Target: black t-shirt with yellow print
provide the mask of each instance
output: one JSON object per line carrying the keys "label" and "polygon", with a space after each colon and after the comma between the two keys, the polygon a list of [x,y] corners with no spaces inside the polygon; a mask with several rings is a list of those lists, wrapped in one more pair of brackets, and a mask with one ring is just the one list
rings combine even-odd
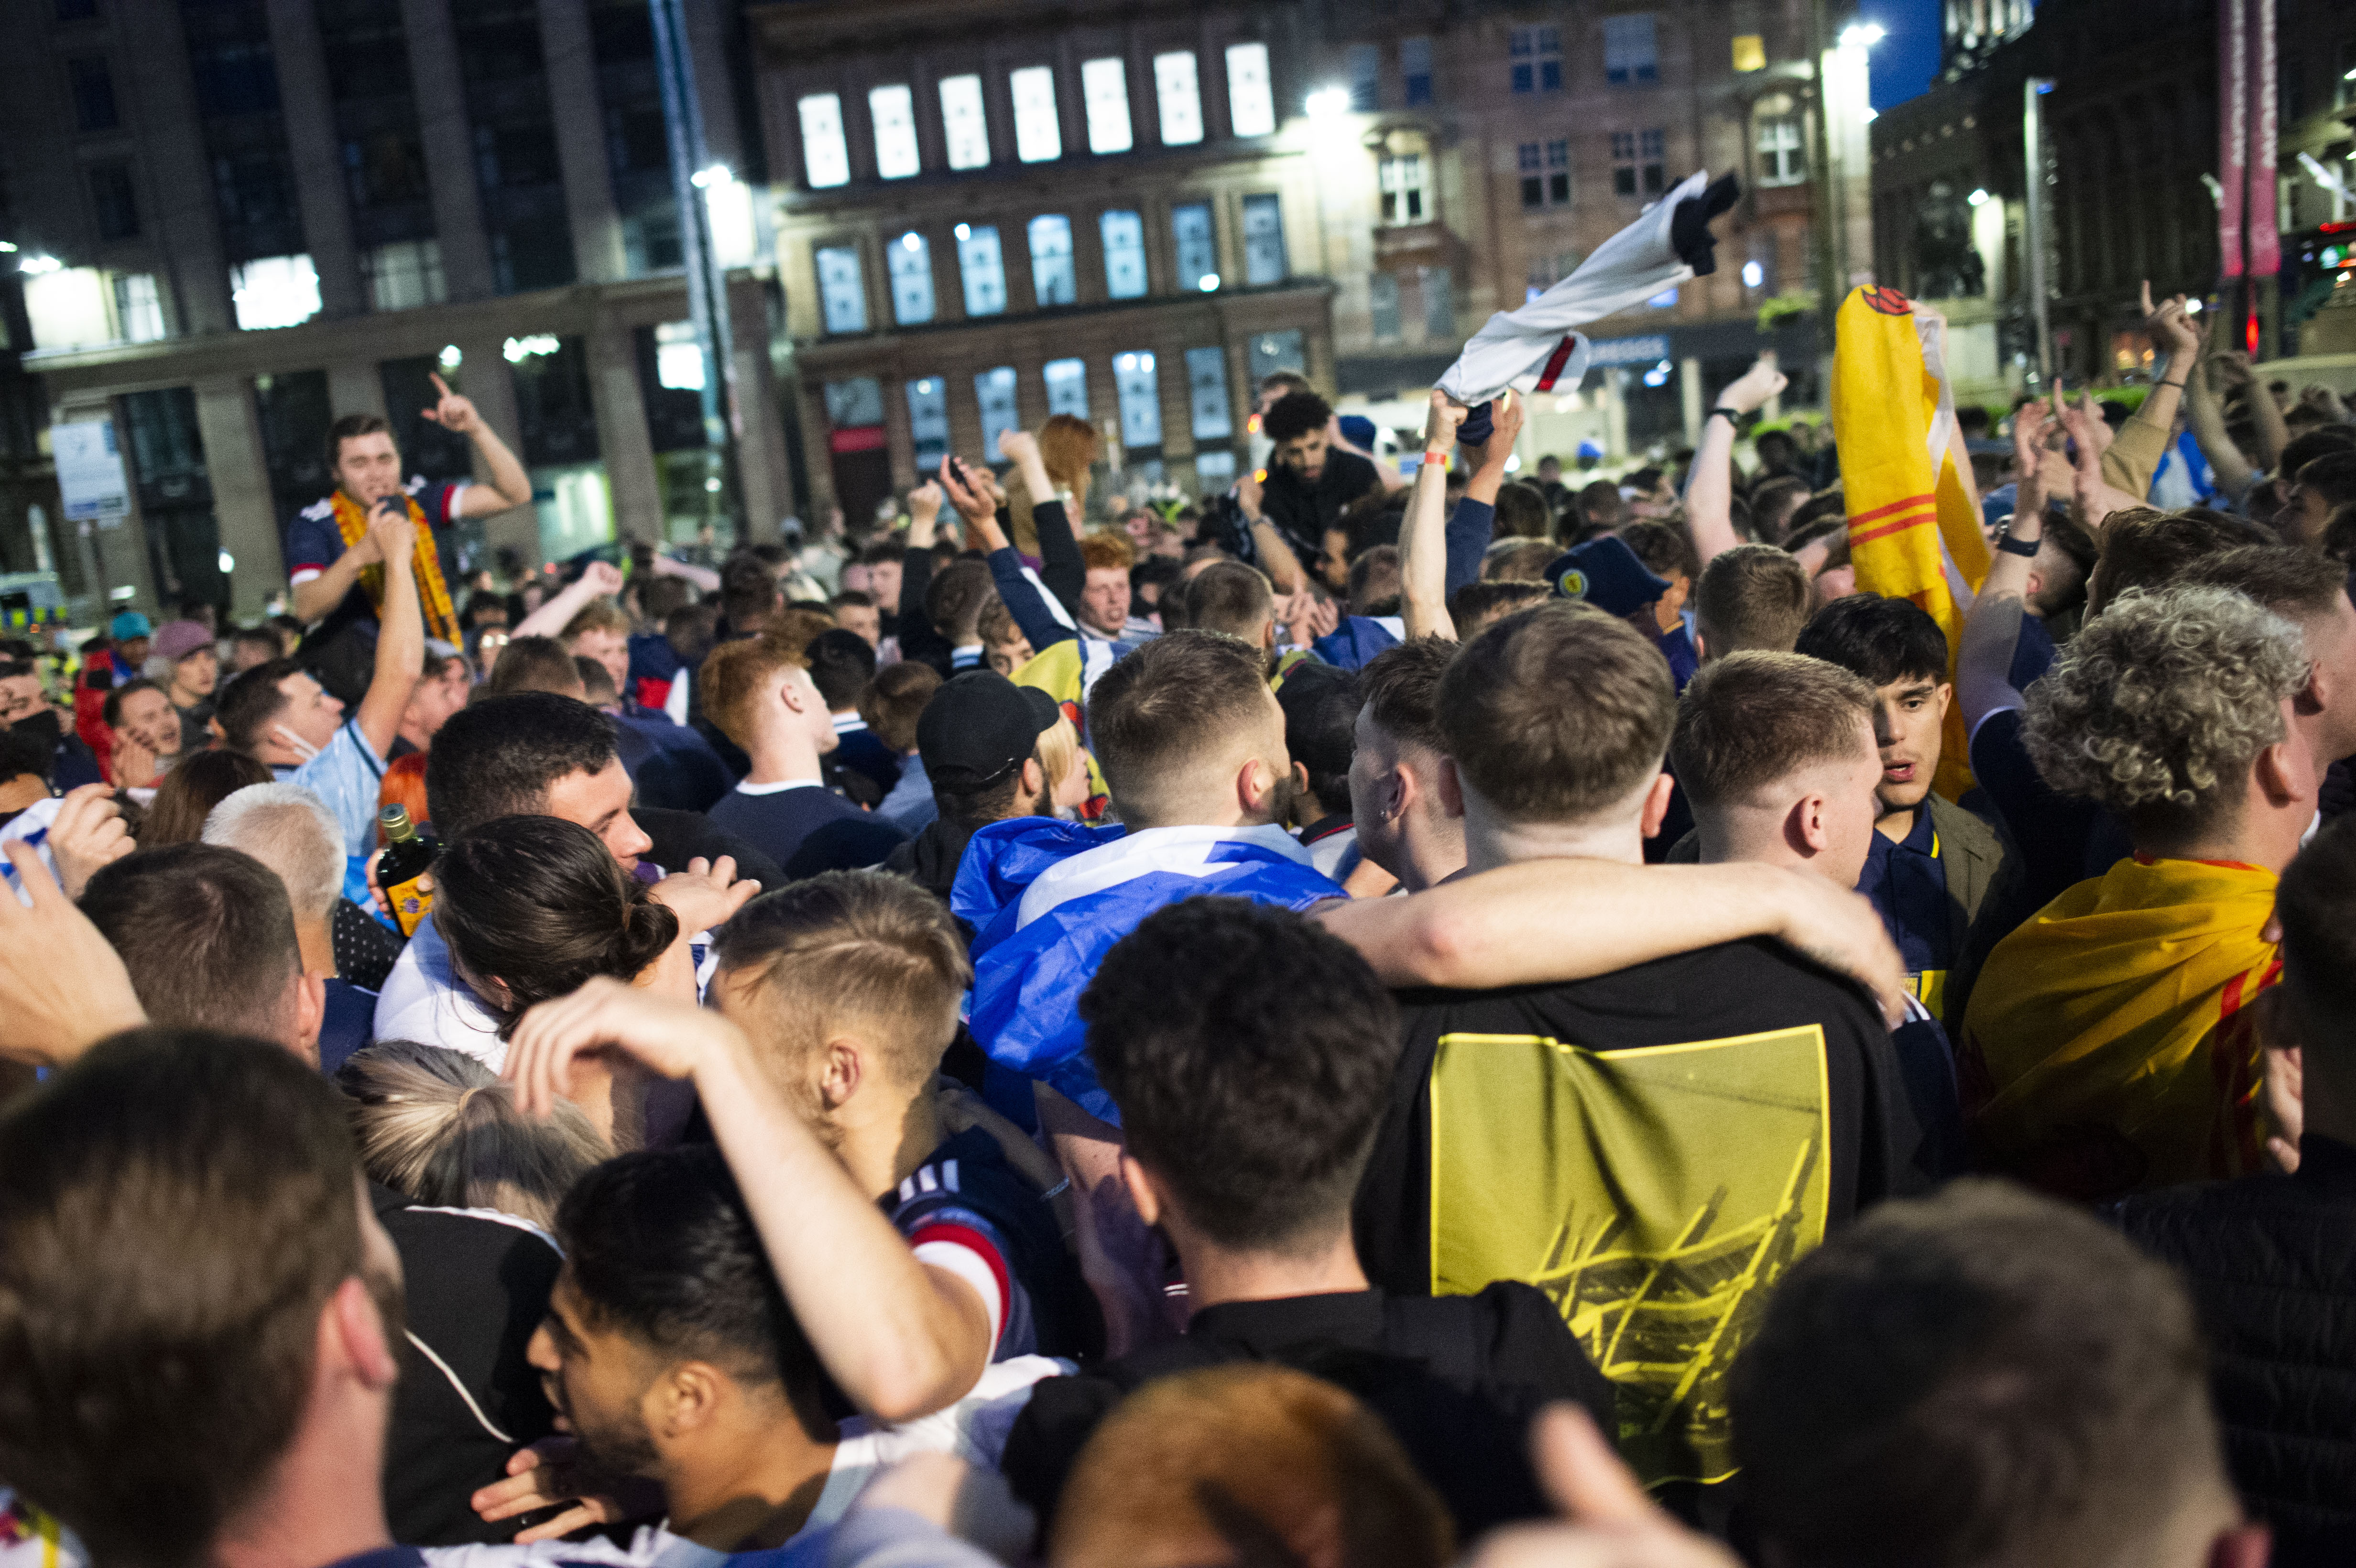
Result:
{"label": "black t-shirt with yellow print", "polygon": [[1480,992],[1403,992],[1408,1042],[1355,1209],[1357,1242],[1369,1279],[1393,1293],[1470,1294],[1500,1278],[1528,1282],[1548,1296],[1618,1396],[1620,1448],[1646,1483],[1715,1483],[1733,1475],[1727,1375],[1782,1272],[1867,1205],[1929,1186],[1888,1032],[1864,993],[1762,938],[1709,948],[1571,984]]}

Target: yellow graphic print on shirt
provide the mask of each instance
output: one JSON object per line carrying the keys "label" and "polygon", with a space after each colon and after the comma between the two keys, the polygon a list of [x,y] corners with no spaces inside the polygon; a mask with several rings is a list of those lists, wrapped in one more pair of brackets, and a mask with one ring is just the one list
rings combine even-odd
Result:
{"label": "yellow graphic print on shirt", "polygon": [[1443,1034],[1430,1076],[1432,1293],[1472,1294],[1502,1278],[1526,1281],[1545,1292],[1618,1393],[1619,1449],[1645,1483],[1722,1480],[1733,1473],[1728,1381],[1736,1355],[1758,1325],[1776,1279],[1824,1237],[1830,1200],[1829,1115],[1822,1029],[1811,1026],[1704,1042],[1597,1051],[1539,1036]]}

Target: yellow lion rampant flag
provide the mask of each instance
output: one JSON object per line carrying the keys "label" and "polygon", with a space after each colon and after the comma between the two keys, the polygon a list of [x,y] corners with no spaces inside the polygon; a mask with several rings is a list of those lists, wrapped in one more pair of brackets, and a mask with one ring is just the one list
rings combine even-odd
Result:
{"label": "yellow lion rampant flag", "polygon": [[[1854,289],[1837,314],[1830,411],[1843,481],[1850,547],[1858,590],[1912,601],[1935,618],[1948,639],[1951,680],[1964,618],[1991,560],[1972,496],[1954,460],[1954,410],[1944,370],[1944,322],[1922,313],[1902,294],[1887,287]],[[1951,705],[1935,786],[1952,800],[1969,784],[1961,709]]]}

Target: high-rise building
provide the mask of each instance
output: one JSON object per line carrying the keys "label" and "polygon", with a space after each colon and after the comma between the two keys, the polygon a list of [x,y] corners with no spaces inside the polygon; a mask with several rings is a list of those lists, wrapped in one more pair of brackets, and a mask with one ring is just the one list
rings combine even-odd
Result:
{"label": "high-rise building", "polygon": [[[280,539],[293,514],[327,491],[324,433],[337,414],[389,416],[413,472],[451,478],[467,471],[467,444],[422,419],[437,372],[473,400],[531,471],[536,504],[490,517],[464,541],[478,565],[504,548],[529,568],[613,537],[685,537],[719,510],[695,389],[708,369],[680,325],[690,314],[647,0],[21,0],[0,69],[0,150],[11,348],[52,422],[110,421],[127,470],[129,510],[80,532],[45,514],[57,568],[78,590],[168,610],[193,597],[252,612],[284,583]],[[754,538],[771,537],[792,506],[790,466],[761,336],[766,285],[739,270],[731,289],[738,333],[741,509]],[[724,0],[687,0],[685,16],[711,155],[730,168],[739,206],[760,169],[745,166],[734,69],[735,12]],[[27,517],[0,516],[0,548],[25,554]]]}
{"label": "high-rise building", "polygon": [[773,194],[776,253],[814,508],[837,504],[856,519],[934,470],[950,451],[996,461],[998,433],[1068,412],[1098,427],[1108,456],[1133,478],[1218,489],[1246,463],[1253,387],[1271,370],[1296,369],[1330,387],[1334,376],[1318,148],[1301,105],[1318,57],[1302,5],[1088,0],[1050,7],[1002,0],[876,0],[853,7],[818,7],[779,0],[747,6]]}

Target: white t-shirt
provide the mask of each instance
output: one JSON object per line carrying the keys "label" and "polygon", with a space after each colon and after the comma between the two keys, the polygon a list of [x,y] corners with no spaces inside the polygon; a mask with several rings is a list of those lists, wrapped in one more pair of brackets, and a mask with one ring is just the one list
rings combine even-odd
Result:
{"label": "white t-shirt", "polygon": [[372,851],[379,796],[386,764],[357,726],[357,719],[347,719],[328,745],[316,755],[282,776],[317,794],[336,816],[343,831],[346,856],[365,856]]}

